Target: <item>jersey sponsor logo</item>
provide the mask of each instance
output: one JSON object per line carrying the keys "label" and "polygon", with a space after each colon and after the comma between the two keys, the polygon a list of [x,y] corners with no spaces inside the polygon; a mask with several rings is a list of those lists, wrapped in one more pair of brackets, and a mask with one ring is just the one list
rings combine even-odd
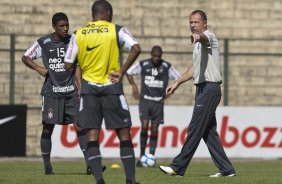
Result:
{"label": "jersey sponsor logo", "polygon": [[28,56],[31,58],[32,58],[37,55],[36,53],[37,49],[41,46],[37,43],[34,47],[30,52],[29,54],[28,52]]}
{"label": "jersey sponsor logo", "polygon": [[45,44],[51,41],[51,40],[52,39],[48,38],[44,40],[43,43],[44,44]]}
{"label": "jersey sponsor logo", "polygon": [[96,27],[94,28],[84,29],[80,32],[84,35],[91,34],[101,33],[104,33],[109,32],[109,29],[104,27]]}
{"label": "jersey sponsor logo", "polygon": [[58,57],[50,58],[49,59],[49,68],[56,72],[63,72],[65,71],[64,66],[63,60],[65,55],[65,49],[64,47],[60,47],[62,48],[50,49],[50,53],[52,49],[54,52],[56,49],[56,56]]}
{"label": "jersey sponsor logo", "polygon": [[12,116],[0,119],[0,125],[4,124],[10,121],[11,121],[16,118],[16,115],[15,115],[13,116]]}
{"label": "jersey sponsor logo", "polygon": [[91,47],[87,46],[86,50],[89,51],[91,51],[95,49],[101,45],[103,44],[98,44],[100,45],[97,45],[93,47]]}
{"label": "jersey sponsor logo", "polygon": [[56,49],[50,49],[50,52],[52,52]]}
{"label": "jersey sponsor logo", "polygon": [[63,72],[65,71],[64,67],[64,63],[63,63],[61,58],[49,58],[49,68],[56,72]]}
{"label": "jersey sponsor logo", "polygon": [[159,80],[156,80],[154,76],[145,76],[144,84],[148,86],[148,87],[157,88],[163,88],[164,82]]}
{"label": "jersey sponsor logo", "polygon": [[65,87],[57,86],[53,86],[53,92],[67,92],[74,91],[74,89],[75,89],[73,85],[69,85],[71,86],[63,86]]}

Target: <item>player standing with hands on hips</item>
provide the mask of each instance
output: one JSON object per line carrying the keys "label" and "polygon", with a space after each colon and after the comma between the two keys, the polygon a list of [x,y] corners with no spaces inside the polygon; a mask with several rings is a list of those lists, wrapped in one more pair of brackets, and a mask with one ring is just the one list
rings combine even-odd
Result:
{"label": "player standing with hands on hips", "polygon": [[[86,131],[78,127],[76,123],[77,119],[79,104],[79,99],[81,76],[79,67],[74,66],[71,71],[66,71],[63,66],[63,62],[66,50],[70,40],[70,35],[68,34],[69,26],[68,18],[65,13],[59,12],[52,16],[52,25],[55,32],[46,35],[38,39],[26,52],[22,58],[23,63],[30,68],[38,72],[41,76],[46,77],[41,91],[42,99],[42,119],[43,127],[40,144],[41,144],[41,150],[44,163],[45,175],[54,174],[50,159],[52,145],[51,138],[55,125],[63,125],[73,123],[76,130],[80,147],[83,152],[87,166],[87,157],[86,152],[87,140]],[[42,58],[44,66],[40,66],[33,61],[39,58]]]}
{"label": "player standing with hands on hips", "polygon": [[160,166],[160,170],[169,175],[174,176],[183,176],[202,138],[204,139],[215,165],[218,169],[218,172],[210,177],[217,177],[226,176],[231,177],[236,176],[235,171],[223,148],[221,141],[216,129],[217,127],[216,114],[215,116],[216,109],[219,104],[221,97],[221,90],[220,85],[222,80],[221,76],[219,44],[217,39],[213,33],[208,30],[207,25],[207,18],[205,13],[200,10],[196,10],[191,13],[189,18],[190,24],[190,29],[192,33],[191,37],[191,41],[194,46],[193,55],[193,64],[184,73],[181,77],[167,88],[166,92],[169,97],[181,84],[189,80],[193,79],[196,87],[195,103],[192,118],[189,125],[186,140],[181,151],[173,160],[169,166]]}
{"label": "player standing with hands on hips", "polygon": [[[135,165],[138,167],[142,167],[140,160],[145,153],[147,143],[148,133],[148,129],[151,121],[150,136],[150,140],[149,144],[150,148],[149,153],[155,156],[156,146],[157,148],[158,129],[159,125],[164,123],[164,103],[165,91],[169,81],[169,79],[174,80],[178,79],[180,76],[179,72],[168,62],[162,59],[162,48],[159,46],[153,46],[151,53],[151,58],[139,62],[134,64],[127,72],[127,77],[129,81],[132,86],[132,90],[134,98],[139,100],[139,114],[141,123],[140,144],[140,158]],[[141,75],[141,93],[139,98],[139,93],[138,88],[133,78],[133,75]]]}
{"label": "player standing with hands on hips", "polygon": [[[105,184],[103,176],[101,163],[102,157],[99,146],[99,137],[103,118],[105,122],[106,129],[114,129],[120,141],[120,157],[122,161],[126,177],[126,184],[135,184],[135,156],[130,131],[132,123],[128,106],[126,101],[121,83],[122,78],[126,71],[138,57],[141,51],[138,43],[127,29],[112,22],[113,10],[111,4],[105,0],[96,0],[92,6],[92,15],[93,21],[88,23],[85,27],[78,29],[72,36],[65,58],[65,68],[68,70],[73,67],[76,57],[81,69],[82,77],[81,98],[80,103],[79,118],[78,125],[87,129],[88,142],[87,145],[88,160],[96,180],[96,184]],[[130,51],[127,58],[122,67],[120,67],[119,60],[119,51],[122,46]]]}

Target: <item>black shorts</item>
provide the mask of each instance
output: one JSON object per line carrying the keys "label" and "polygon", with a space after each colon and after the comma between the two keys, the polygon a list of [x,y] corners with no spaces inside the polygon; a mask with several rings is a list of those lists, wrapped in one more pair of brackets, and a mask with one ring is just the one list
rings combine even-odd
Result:
{"label": "black shorts", "polygon": [[145,120],[150,121],[151,119],[151,123],[164,124],[164,112],[163,107],[164,109],[164,103],[162,102],[157,102],[149,100],[143,99],[141,97],[139,104],[139,115],[141,120]]}
{"label": "black shorts", "polygon": [[59,98],[47,96],[42,96],[42,118],[44,123],[51,124],[56,124],[60,125],[69,124],[76,122],[77,122],[78,111],[79,107],[79,100],[77,96],[71,97],[67,97]]}
{"label": "black shorts", "polygon": [[101,128],[103,119],[105,122],[105,127],[108,129],[115,129],[129,127],[131,126],[131,119],[129,109],[126,101],[123,95],[113,95],[115,94],[103,95],[81,94],[80,105],[78,120],[79,127],[86,128]]}

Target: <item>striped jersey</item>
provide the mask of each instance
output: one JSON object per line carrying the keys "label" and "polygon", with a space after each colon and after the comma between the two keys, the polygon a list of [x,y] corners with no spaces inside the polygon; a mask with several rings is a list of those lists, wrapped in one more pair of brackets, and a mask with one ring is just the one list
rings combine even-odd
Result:
{"label": "striped jersey", "polygon": [[64,58],[70,39],[70,34],[63,40],[59,40],[54,38],[53,34],[49,34],[40,38],[28,49],[24,55],[29,57],[30,59],[35,60],[39,58],[42,58],[43,63],[48,72],[41,90],[41,95],[58,97],[65,96],[72,96],[76,95],[76,90],[77,88],[75,82],[74,74],[75,70],[69,71],[64,70]]}
{"label": "striped jersey", "polygon": [[179,72],[168,62],[161,59],[160,63],[157,65],[154,64],[151,59],[147,59],[139,62],[140,63],[136,63],[129,68],[127,72],[128,75],[141,75],[141,87],[140,96],[141,98],[149,100],[158,102],[162,100],[165,95],[165,91],[168,84],[169,79],[173,80],[177,80],[180,76]]}

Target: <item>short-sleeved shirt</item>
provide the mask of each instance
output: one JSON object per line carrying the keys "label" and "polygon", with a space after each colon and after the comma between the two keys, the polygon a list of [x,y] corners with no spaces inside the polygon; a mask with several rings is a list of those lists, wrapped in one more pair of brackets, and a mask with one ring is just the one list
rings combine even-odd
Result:
{"label": "short-sleeved shirt", "polygon": [[206,82],[216,82],[220,83],[222,80],[221,75],[220,58],[220,54],[219,43],[216,37],[213,33],[208,30],[207,30],[202,33],[206,35],[209,41],[210,45],[208,47],[203,45],[199,42],[196,43],[194,47],[193,54],[193,74],[194,84],[198,84]]}
{"label": "short-sleeved shirt", "polygon": [[169,79],[174,80],[178,79],[180,76],[179,72],[168,62],[164,60],[161,59],[160,63],[157,65],[154,64],[151,59],[148,59],[141,61],[138,63],[136,63],[128,69],[127,74],[130,75],[140,75],[141,73],[141,88],[140,97],[144,99],[158,102],[162,100],[165,94],[165,91],[168,84]]}
{"label": "short-sleeved shirt", "polygon": [[24,55],[29,57],[30,59],[35,60],[39,58],[42,58],[43,63],[48,72],[41,90],[41,95],[45,96],[62,97],[74,96],[77,95],[77,88],[75,83],[74,74],[75,70],[69,71],[64,70],[64,58],[70,39],[70,34],[63,40],[57,40],[51,33],[40,38],[28,49]]}
{"label": "short-sleeved shirt", "polygon": [[79,29],[72,35],[69,48],[68,49],[65,58],[65,62],[69,63],[73,63],[77,57],[82,74],[82,85],[81,94],[123,94],[122,86],[119,84],[112,84],[108,76],[107,72],[114,72],[119,71],[120,67],[119,52],[121,47],[130,50],[133,45],[138,43],[137,42],[130,32],[124,27],[118,25],[107,21],[98,21],[90,22],[84,27]]}

